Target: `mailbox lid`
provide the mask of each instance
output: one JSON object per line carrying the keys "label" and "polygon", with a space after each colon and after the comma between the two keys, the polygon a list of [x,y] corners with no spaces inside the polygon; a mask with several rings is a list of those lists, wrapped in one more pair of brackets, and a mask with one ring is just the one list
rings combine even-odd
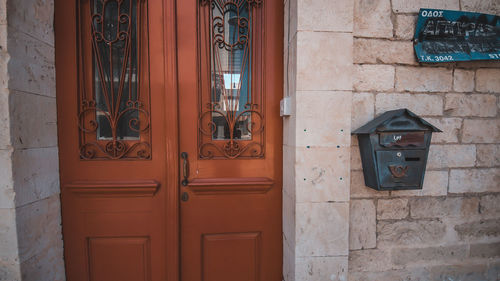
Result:
{"label": "mailbox lid", "polygon": [[425,149],[426,147],[425,131],[419,131],[415,132],[383,132],[379,133],[379,142],[380,146],[390,148],[420,148]]}
{"label": "mailbox lid", "polygon": [[425,149],[421,150],[382,150],[376,151],[377,170],[379,175],[380,185],[381,189],[392,189],[390,190],[398,189],[421,188],[422,184],[423,174],[425,168],[425,164],[427,151]]}

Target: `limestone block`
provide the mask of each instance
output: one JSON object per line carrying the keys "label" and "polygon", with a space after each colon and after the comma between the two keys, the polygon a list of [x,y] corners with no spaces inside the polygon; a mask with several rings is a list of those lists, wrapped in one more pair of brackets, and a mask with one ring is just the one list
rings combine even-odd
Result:
{"label": "limestone block", "polygon": [[470,256],[473,257],[488,258],[499,257],[500,255],[500,243],[496,242],[498,243],[489,243],[471,244],[470,247]]}
{"label": "limestone block", "polygon": [[421,198],[414,198],[410,200],[411,217],[419,219],[422,218],[438,218],[469,217],[479,215],[478,211],[479,209],[479,199],[475,197],[423,197]]}
{"label": "limestone block", "polygon": [[452,70],[440,67],[411,67],[401,66],[396,68],[396,90],[399,91],[431,92],[443,92],[450,91],[452,86]]}
{"label": "limestone block", "polygon": [[337,146],[346,147],[350,146],[351,92],[321,91],[298,91],[296,99],[296,145],[302,147],[329,147],[336,148]]}
{"label": "limestone block", "polygon": [[12,176],[12,161],[11,159],[12,153],[10,149],[8,150],[0,150],[0,208],[15,208],[14,200],[15,196],[14,188],[14,184]]}
{"label": "limestone block", "polygon": [[374,111],[375,99],[373,93],[353,93],[352,97],[351,124],[351,129],[356,129],[360,127],[374,118]]}
{"label": "limestone block", "polygon": [[377,205],[377,220],[392,219],[403,219],[407,217],[409,212],[408,199],[402,198],[395,199],[379,199]]}
{"label": "limestone block", "polygon": [[44,65],[55,65],[55,51],[54,47],[27,34],[16,29],[9,29],[8,47],[8,51],[11,59],[15,60],[19,60],[28,61],[33,64]]}
{"label": "limestone block", "polygon": [[396,15],[396,19],[395,34],[396,38],[408,40],[410,40],[414,38],[416,22],[417,22],[418,16],[412,15]]}
{"label": "limestone block", "polygon": [[328,0],[298,0],[298,30],[315,31],[327,31],[348,32],[352,32],[353,28],[353,1],[349,0],[332,1]]}
{"label": "limestone block", "polygon": [[464,120],[462,135],[462,143],[500,143],[500,123],[498,119],[468,119]]}
{"label": "limestone block", "polygon": [[6,25],[7,23],[7,15],[6,10],[7,6],[6,4],[7,0],[0,0],[0,25]]}
{"label": "limestone block", "polygon": [[390,253],[388,250],[376,249],[370,249],[366,250],[358,250],[349,252],[349,272],[361,272],[380,271],[389,270],[393,267],[390,262]]}
{"label": "limestone block", "polygon": [[297,230],[296,237],[296,257],[319,256],[336,256],[348,254],[348,233],[349,203],[298,203],[296,207],[296,224]]}
{"label": "limestone block", "polygon": [[17,148],[52,147],[57,146],[57,129],[56,102],[55,98],[15,91],[11,91],[10,100],[10,115],[11,125],[12,145]]}
{"label": "limestone block", "polygon": [[7,262],[17,261],[18,253],[18,241],[16,233],[16,218],[15,209],[11,208],[0,208],[0,261]]}
{"label": "limestone block", "polygon": [[409,221],[401,220],[399,221],[379,221],[377,225],[377,239],[379,247],[391,247],[395,245],[406,245],[439,244],[445,238],[446,232],[446,225],[440,220],[421,220]]}
{"label": "limestone block", "polygon": [[37,255],[47,251],[59,251],[62,256],[62,244],[61,223],[59,199],[58,194],[51,197],[17,208],[16,217],[19,241],[19,257],[21,264]]}
{"label": "limestone block", "polygon": [[463,11],[468,11],[496,15],[500,15],[500,3],[496,0],[461,0],[461,6]]}
{"label": "limestone block", "polygon": [[296,202],[291,197],[286,194],[283,194],[283,222],[283,242],[291,247],[295,247],[295,213],[296,215],[295,208],[296,208],[295,204]]}
{"label": "limestone block", "polygon": [[458,138],[462,124],[462,118],[426,118],[427,121],[438,128],[442,130],[442,132],[434,133],[432,135],[432,143],[458,143]]}
{"label": "limestone block", "polygon": [[496,106],[497,98],[495,95],[483,94],[474,94],[470,95],[462,94],[447,94],[445,97],[445,112],[452,116],[466,116],[489,117],[493,117],[497,115],[497,104]]}
{"label": "limestone block", "polygon": [[455,10],[460,10],[459,4],[459,0],[443,0],[439,1],[429,0],[392,0],[392,8],[394,12],[399,13],[418,13],[419,9],[422,8],[442,9]]}
{"label": "limestone block", "polygon": [[453,87],[454,91],[459,92],[472,92],[474,89],[474,71],[470,70],[456,69],[454,71],[453,83]]}
{"label": "limestone block", "polygon": [[305,257],[297,258],[296,267],[296,280],[307,281],[327,280],[338,281],[347,281],[348,261],[347,255],[346,257]]}
{"label": "limestone block", "polygon": [[463,265],[447,265],[437,266],[430,268],[431,275],[429,280],[456,280],[465,281],[492,280],[496,280],[487,278],[486,274],[487,270],[487,266],[483,263],[479,264],[474,264],[470,263]]}
{"label": "limestone block", "polygon": [[500,192],[500,185],[498,184],[500,181],[500,168],[490,168],[488,169],[453,169],[450,171],[449,190],[450,193],[467,193],[490,192]]}
{"label": "limestone block", "polygon": [[475,240],[483,238],[489,238],[493,237],[498,238],[500,235],[500,227],[498,227],[500,224],[500,219],[496,219],[475,221],[473,222],[468,222],[461,224],[455,226],[454,229],[460,238],[466,240]]}
{"label": "limestone block", "polygon": [[385,197],[389,196],[389,192],[387,191],[377,191],[369,187],[365,186],[364,176],[362,171],[352,171],[351,174],[351,180],[350,193],[351,199],[356,198],[366,198]]}
{"label": "limestone block", "polygon": [[413,65],[417,64],[413,49],[413,43],[410,41],[395,41],[375,39],[357,38],[354,41],[354,62],[357,63],[384,64],[404,64]]}
{"label": "limestone block", "polygon": [[375,105],[376,115],[382,114],[386,111],[391,110],[402,108],[407,108],[419,115],[434,116],[443,114],[443,100],[440,95],[426,94],[410,94],[406,93],[402,94],[395,94],[381,93],[376,95],[376,100]]}
{"label": "limestone block", "polygon": [[352,171],[357,171],[362,170],[362,164],[360,152],[358,146],[352,146],[351,149],[351,163],[350,161]]}
{"label": "limestone block", "polygon": [[297,148],[296,153],[296,198],[297,202],[318,202],[349,201],[349,176],[350,148],[328,148],[312,147],[310,148]]}
{"label": "limestone block", "polygon": [[295,254],[293,250],[286,244],[284,244],[283,253],[283,277],[284,281],[295,281]]}
{"label": "limestone block", "polygon": [[353,58],[352,54],[353,40],[352,35],[348,33],[320,32],[299,32],[297,35],[297,90],[352,90],[353,64]]}
{"label": "limestone block", "polygon": [[396,196],[442,196],[447,195],[448,183],[448,171],[426,171],[424,179],[423,188],[420,190],[405,190],[391,191],[391,195]]}
{"label": "limestone block", "polygon": [[351,200],[350,208],[349,231],[349,249],[352,250],[376,248],[376,211],[374,202],[371,200]]}
{"label": "limestone block", "polygon": [[451,246],[430,247],[420,248],[396,248],[391,251],[392,261],[395,265],[404,265],[422,262],[430,262],[436,260],[442,262],[446,262],[457,261],[466,258],[467,252],[467,245],[453,245]]}
{"label": "limestone block", "polygon": [[[23,32],[28,34],[48,44],[53,46],[54,42],[54,32],[53,28],[54,14],[54,0],[41,0],[37,1],[27,0],[17,0],[15,1],[7,1],[8,24]],[[29,6],[29,9],[25,8]]]}
{"label": "limestone block", "polygon": [[[375,0],[371,1],[361,0],[356,0],[354,3],[354,36],[367,37],[392,38],[393,34],[393,25],[391,19],[391,5],[390,0]],[[332,3],[336,3],[336,1],[332,1]]]}
{"label": "limestone block", "polygon": [[295,158],[296,149],[294,146],[284,145],[283,148],[283,193],[291,197],[294,202],[296,197],[295,178],[295,162],[296,156]]}
{"label": "limestone block", "polygon": [[478,69],[476,72],[476,90],[480,92],[485,92],[500,93],[500,69],[488,69],[484,68],[486,69]]}
{"label": "limestone block", "polygon": [[496,193],[498,194],[493,194],[482,196],[480,200],[480,206],[479,211],[483,218],[484,217],[500,217],[500,194]]}
{"label": "limestone block", "polygon": [[431,145],[428,157],[428,161],[427,168],[431,169],[436,168],[465,167],[472,167],[475,165],[476,157],[476,147],[473,145],[457,145],[453,144],[445,145],[439,145]]}
{"label": "limestone block", "polygon": [[41,65],[34,63],[27,59],[13,59],[9,61],[9,89],[49,96],[55,96],[55,65],[46,63]]}
{"label": "limestone block", "polygon": [[13,171],[14,185],[16,193],[16,206],[21,206],[31,202],[52,196],[59,193],[59,188],[58,157],[57,146],[50,148],[45,148],[21,150],[15,151],[13,155]]}
{"label": "limestone block", "polygon": [[388,91],[393,90],[394,86],[394,76],[395,70],[393,66],[389,65],[358,65],[355,69],[356,76],[354,82],[354,89],[358,91]]}
{"label": "limestone block", "polygon": [[[0,149],[8,149],[11,145],[10,127],[9,108],[9,96],[7,93],[3,93],[0,88]],[[1,67],[3,67],[0,61],[0,81],[2,78],[2,71]],[[0,86],[1,88],[1,81]],[[1,61],[1,56],[0,59]]]}
{"label": "limestone block", "polygon": [[350,272],[349,274],[350,280],[361,281],[399,281],[403,280],[414,281],[423,281],[430,280],[430,275],[429,271],[425,268],[412,268],[405,270],[392,270],[369,272]]}
{"label": "limestone block", "polygon": [[481,145],[476,145],[477,162],[477,166],[482,167],[489,167],[500,166],[500,144],[479,144]]}

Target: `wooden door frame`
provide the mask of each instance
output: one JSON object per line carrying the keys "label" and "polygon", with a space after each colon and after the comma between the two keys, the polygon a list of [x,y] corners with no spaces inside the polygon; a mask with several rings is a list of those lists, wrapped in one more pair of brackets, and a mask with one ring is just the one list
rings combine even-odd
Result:
{"label": "wooden door frame", "polygon": [[167,145],[166,174],[166,186],[172,187],[166,191],[166,213],[165,217],[166,237],[166,268],[170,267],[171,270],[167,272],[166,280],[176,281],[180,280],[180,211],[179,192],[180,186],[179,163],[179,132],[178,103],[177,56],[177,33],[176,4],[177,0],[163,0],[164,54],[165,82],[164,80],[165,93],[172,92],[165,95],[165,108],[167,104],[176,104],[170,108],[174,109],[165,111],[165,136],[177,136],[172,138],[166,138],[163,145]]}

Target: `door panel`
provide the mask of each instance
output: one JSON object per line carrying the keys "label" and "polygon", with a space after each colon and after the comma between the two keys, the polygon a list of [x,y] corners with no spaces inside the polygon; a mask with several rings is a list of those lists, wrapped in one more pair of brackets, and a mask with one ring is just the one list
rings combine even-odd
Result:
{"label": "door panel", "polygon": [[[173,0],[81,0],[75,1],[55,0],[55,15],[58,130],[63,230],[67,281],[147,280],[152,281],[176,280],[178,276],[178,184],[177,138],[175,72],[175,4]],[[131,6],[135,12],[127,14]],[[110,43],[115,46],[111,53]]]}
{"label": "door panel", "polygon": [[[178,75],[179,99],[179,127],[180,151],[187,153],[187,184],[179,188],[185,200],[181,202],[181,281],[215,280],[259,280],[264,281],[281,280],[282,272],[281,209],[282,175],[282,122],[279,116],[279,102],[282,91],[282,4],[278,1],[228,1],[195,0],[177,2]],[[245,60],[245,54],[225,54],[216,48],[222,47],[227,51],[239,48],[242,53],[248,53],[250,67],[245,69],[250,75],[241,70]],[[240,118],[246,109],[248,117]],[[180,158],[180,166],[184,166],[184,160]],[[237,24],[239,29],[229,26]]]}

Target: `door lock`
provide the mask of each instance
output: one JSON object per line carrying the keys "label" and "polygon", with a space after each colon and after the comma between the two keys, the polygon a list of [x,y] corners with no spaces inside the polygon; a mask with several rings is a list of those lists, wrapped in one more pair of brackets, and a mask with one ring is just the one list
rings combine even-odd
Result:
{"label": "door lock", "polygon": [[181,200],[184,202],[188,201],[189,197],[188,193],[187,192],[183,192],[181,196]]}

